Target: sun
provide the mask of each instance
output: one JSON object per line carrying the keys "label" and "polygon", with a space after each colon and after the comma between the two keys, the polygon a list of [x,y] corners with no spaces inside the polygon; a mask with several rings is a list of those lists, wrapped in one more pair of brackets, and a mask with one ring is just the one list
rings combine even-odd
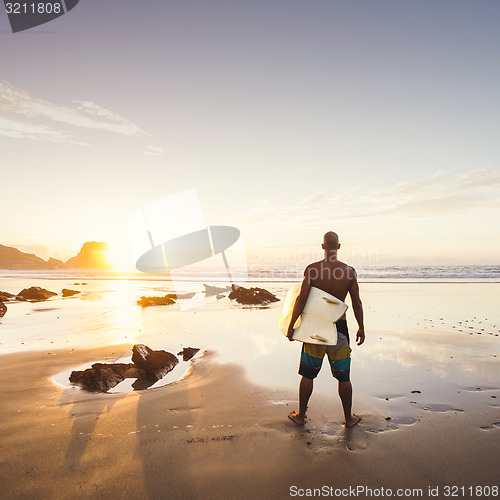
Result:
{"label": "sun", "polygon": [[116,270],[120,270],[129,271],[135,268],[132,258],[128,249],[124,249],[120,246],[116,245],[108,244],[107,248],[102,251],[102,255],[103,259],[107,262],[110,269]]}

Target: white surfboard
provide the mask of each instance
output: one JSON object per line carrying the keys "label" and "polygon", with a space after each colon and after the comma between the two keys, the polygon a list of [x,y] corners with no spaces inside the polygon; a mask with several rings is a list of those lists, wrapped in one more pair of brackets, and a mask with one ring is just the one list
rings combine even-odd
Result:
{"label": "white surfboard", "polygon": [[[315,287],[311,287],[303,312],[294,325],[294,331],[293,340],[314,344],[327,345],[336,345],[337,341],[337,331],[335,322],[343,316],[348,307],[347,305],[332,295],[325,292]],[[298,285],[291,288],[288,292],[283,305],[279,321],[280,331],[286,336],[290,322],[294,306],[301,287],[302,286]]]}

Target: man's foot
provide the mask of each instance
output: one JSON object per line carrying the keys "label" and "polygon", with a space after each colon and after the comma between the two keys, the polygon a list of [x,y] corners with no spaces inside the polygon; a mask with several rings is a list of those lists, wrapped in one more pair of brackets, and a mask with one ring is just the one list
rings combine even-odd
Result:
{"label": "man's foot", "polygon": [[299,416],[299,412],[291,412],[288,416],[288,418],[294,422],[295,424],[300,426],[305,425],[305,418],[303,418]]}
{"label": "man's foot", "polygon": [[361,420],[361,417],[355,414],[352,414],[350,418],[345,422],[345,426],[349,428],[352,427],[353,427],[358,424]]}

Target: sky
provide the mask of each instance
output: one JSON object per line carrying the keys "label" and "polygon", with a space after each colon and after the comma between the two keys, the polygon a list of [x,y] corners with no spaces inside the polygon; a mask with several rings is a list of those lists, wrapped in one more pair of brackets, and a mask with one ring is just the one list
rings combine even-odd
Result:
{"label": "sky", "polygon": [[[156,200],[194,188],[206,224],[238,227],[250,263],[302,265],[321,256],[321,236],[330,229],[340,233],[342,259],[357,265],[500,264],[500,68],[498,64],[500,4],[497,0],[246,0],[147,0],[81,0],[71,12],[43,26],[12,34],[5,12],[0,11],[0,186],[2,213],[0,243],[47,258],[51,256],[65,260],[76,254],[85,240],[108,241],[123,266],[136,262],[130,248],[129,221],[134,214]],[[165,215],[165,222],[182,219],[189,206]]]}

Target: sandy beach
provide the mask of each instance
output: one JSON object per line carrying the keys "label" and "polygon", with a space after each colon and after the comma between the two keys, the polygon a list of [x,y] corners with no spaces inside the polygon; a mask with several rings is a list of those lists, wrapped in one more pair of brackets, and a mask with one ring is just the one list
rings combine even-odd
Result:
{"label": "sandy beach", "polygon": [[[344,429],[336,387],[325,365],[316,382],[305,427],[299,428],[286,415],[297,408],[297,367],[300,345],[288,342],[275,328],[281,304],[265,309],[235,307],[222,301],[190,311],[163,307],[141,309],[131,301],[138,294],[137,283],[126,293],[110,281],[104,289],[98,282],[89,284],[88,298],[52,299],[42,305],[48,310],[32,314],[41,304],[12,303],[0,327],[12,336],[0,365],[0,426],[2,494],[4,498],[281,498],[310,495],[340,497],[354,491],[360,499],[401,490],[401,496],[431,498],[429,487],[443,499],[446,485],[464,488],[462,498],[477,498],[472,488],[499,486],[498,453],[500,442],[500,414],[498,313],[494,306],[499,284],[362,284],[369,336],[362,347],[353,346],[354,410],[364,418],[354,429]],[[96,395],[55,383],[53,377],[83,365],[128,356],[132,344],[138,341],[173,352],[182,344],[204,348],[206,354],[194,360],[184,377],[166,386],[140,391]],[[68,336],[50,335],[66,329],[56,323],[52,333],[42,316],[53,314],[76,332]],[[32,343],[19,333],[38,315],[46,336],[32,331]],[[289,284],[266,286],[282,297]],[[75,314],[83,308],[86,317],[76,321]],[[112,315],[114,324],[102,321]],[[184,375],[185,365],[175,376]],[[69,339],[69,348],[60,348]]]}
{"label": "sandy beach", "polygon": [[55,0],[24,2],[5,0],[5,13],[0,16],[0,175],[0,500],[283,500],[296,498],[375,499],[390,498],[500,500],[500,159],[499,136],[500,72],[500,0],[141,1]]}

